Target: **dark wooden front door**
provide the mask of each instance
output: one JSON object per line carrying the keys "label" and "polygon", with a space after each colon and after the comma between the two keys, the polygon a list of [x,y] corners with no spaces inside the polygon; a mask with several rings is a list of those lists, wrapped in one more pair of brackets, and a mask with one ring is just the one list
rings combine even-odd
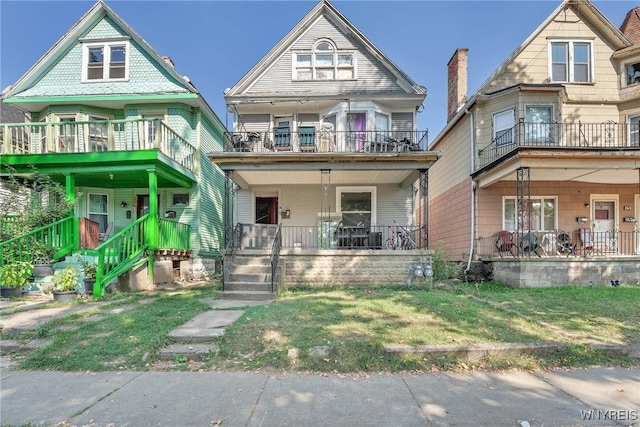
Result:
{"label": "dark wooden front door", "polygon": [[278,223],[277,211],[278,205],[278,197],[256,197],[256,209],[255,222],[258,224],[270,224],[274,225]]}

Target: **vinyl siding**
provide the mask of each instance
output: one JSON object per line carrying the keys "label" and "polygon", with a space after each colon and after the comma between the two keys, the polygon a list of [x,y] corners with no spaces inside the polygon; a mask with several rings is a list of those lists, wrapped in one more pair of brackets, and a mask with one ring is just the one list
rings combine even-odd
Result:
{"label": "vinyl siding", "polygon": [[[471,173],[470,157],[471,153],[470,116],[466,115],[457,125],[441,142],[436,149],[442,152],[443,156],[434,163],[429,170],[428,176],[429,182],[429,198],[435,198],[441,196],[460,183],[468,179]],[[436,227],[439,225],[430,217],[430,221]]]}
{"label": "vinyl siding", "polygon": [[[344,35],[335,24],[326,17],[322,17],[310,28],[279,58],[272,65],[245,93],[250,94],[269,94],[274,92],[274,88],[278,88],[278,93],[300,94],[306,96],[310,93],[317,94],[345,94],[366,92],[371,93],[404,93],[405,91],[396,83],[396,79],[376,60],[354,43],[352,39]],[[357,80],[327,81],[292,81],[292,52],[310,51],[314,42],[321,38],[328,38],[336,44],[338,50],[350,50],[355,52],[357,75]]]}

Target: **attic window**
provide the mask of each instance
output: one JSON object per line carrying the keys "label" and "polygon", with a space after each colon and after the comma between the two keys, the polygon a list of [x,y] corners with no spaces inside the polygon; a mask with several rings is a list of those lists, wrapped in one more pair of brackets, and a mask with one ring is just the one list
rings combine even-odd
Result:
{"label": "attic window", "polygon": [[316,43],[311,51],[305,52],[293,53],[293,80],[351,80],[355,79],[355,56],[353,52],[343,51],[338,51],[334,45],[329,40],[321,40]]}
{"label": "attic window", "polygon": [[83,81],[127,80],[128,76],[128,56],[129,46],[128,42],[119,41],[108,43],[92,43],[83,45]]}

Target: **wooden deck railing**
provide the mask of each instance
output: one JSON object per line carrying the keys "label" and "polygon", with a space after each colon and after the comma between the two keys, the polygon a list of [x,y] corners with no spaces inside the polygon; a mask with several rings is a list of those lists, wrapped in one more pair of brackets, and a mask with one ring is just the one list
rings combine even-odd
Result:
{"label": "wooden deck railing", "polygon": [[0,141],[0,154],[33,154],[56,153],[86,153],[120,151],[128,151],[156,149],[191,171],[196,170],[196,148],[177,132],[158,119],[129,119],[125,120],[44,122],[2,124],[3,135]]}

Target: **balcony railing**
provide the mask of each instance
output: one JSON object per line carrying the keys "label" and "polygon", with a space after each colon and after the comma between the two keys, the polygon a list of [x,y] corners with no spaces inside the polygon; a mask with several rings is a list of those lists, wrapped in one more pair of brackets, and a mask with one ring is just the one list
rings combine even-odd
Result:
{"label": "balcony railing", "polygon": [[520,148],[575,148],[596,150],[629,148],[636,150],[640,149],[640,127],[639,123],[629,124],[622,124],[613,122],[595,123],[534,123],[521,121],[512,128],[503,131],[488,145],[479,149],[476,165],[477,170],[482,168],[510,154]]}
{"label": "balcony railing", "polygon": [[80,121],[44,122],[2,124],[2,137],[0,141],[0,154],[82,153],[145,150],[157,149],[187,169],[194,171],[196,167],[196,148],[174,130],[158,119],[136,119],[128,120]]}
{"label": "balcony railing", "polygon": [[640,231],[621,231],[617,230],[598,232],[594,232],[586,228],[572,231],[539,231],[531,232],[532,238],[527,231],[513,232],[507,237],[495,235],[476,239],[476,252],[478,256],[484,259],[492,258],[569,257],[576,259],[600,258],[626,256],[640,257]]}
{"label": "balcony railing", "polygon": [[277,128],[265,131],[248,131],[232,132],[227,134],[224,148],[224,152],[233,152],[271,153],[278,152],[324,152],[347,153],[396,153],[418,151],[425,151],[428,147],[428,131],[333,131],[318,129],[312,126],[300,126],[297,131],[292,131],[288,128]]}

